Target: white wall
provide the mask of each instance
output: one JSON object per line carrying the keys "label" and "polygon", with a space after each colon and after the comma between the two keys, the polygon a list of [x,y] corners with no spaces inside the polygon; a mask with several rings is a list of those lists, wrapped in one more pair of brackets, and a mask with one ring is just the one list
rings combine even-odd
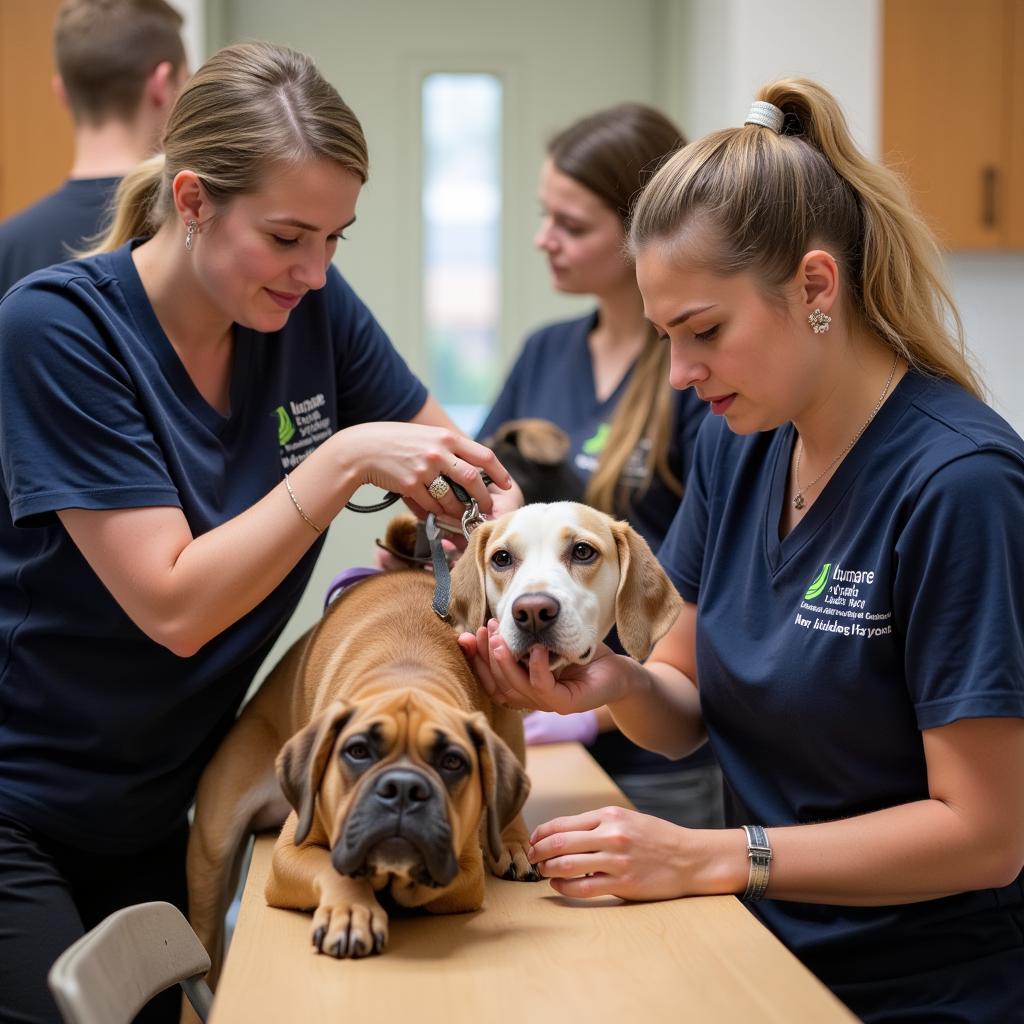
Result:
{"label": "white wall", "polygon": [[194,70],[200,66],[206,56],[205,32],[206,6],[205,0],[169,0],[172,6],[178,10],[184,18],[183,35],[186,52],[190,68]]}
{"label": "white wall", "polygon": [[[758,86],[773,78],[792,75],[813,76],[835,94],[843,106],[858,144],[872,157],[879,157],[881,141],[881,0],[674,0],[668,10],[670,46],[663,48],[676,70],[666,79],[670,93],[666,99],[692,138],[721,127],[742,123]],[[1019,307],[1024,298],[1024,252],[949,255],[947,262],[954,294],[964,321],[966,339],[995,406],[1020,433],[1024,433],[1024,334]]]}

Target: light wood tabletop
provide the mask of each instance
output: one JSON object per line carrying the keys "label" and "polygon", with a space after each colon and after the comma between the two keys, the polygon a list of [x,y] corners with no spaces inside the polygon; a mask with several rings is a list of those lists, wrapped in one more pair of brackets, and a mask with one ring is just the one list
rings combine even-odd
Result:
{"label": "light wood tabletop", "polygon": [[[643,904],[609,898],[587,901],[562,898],[546,882],[520,883],[489,878],[484,909],[470,914],[391,917],[389,945],[381,956],[352,961],[314,954],[310,944],[310,914],[268,908],[262,896],[273,844],[269,836],[257,839],[235,932],[214,1002],[210,1024],[339,1020],[372,1021],[381,1024],[439,1024],[572,1021],[600,1024],[623,1021],[767,1024],[851,1022],[856,1019],[732,896],[698,897]],[[578,743],[529,748],[529,766],[533,787],[525,812],[528,825],[609,804],[629,806],[629,802]]]}

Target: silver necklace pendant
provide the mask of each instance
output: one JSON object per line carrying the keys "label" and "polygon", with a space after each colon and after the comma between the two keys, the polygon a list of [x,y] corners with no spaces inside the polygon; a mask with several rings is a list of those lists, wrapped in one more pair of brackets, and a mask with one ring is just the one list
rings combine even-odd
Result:
{"label": "silver necklace pendant", "polygon": [[804,509],[805,501],[802,492],[798,492],[796,496],[792,500],[793,507],[798,510]]}

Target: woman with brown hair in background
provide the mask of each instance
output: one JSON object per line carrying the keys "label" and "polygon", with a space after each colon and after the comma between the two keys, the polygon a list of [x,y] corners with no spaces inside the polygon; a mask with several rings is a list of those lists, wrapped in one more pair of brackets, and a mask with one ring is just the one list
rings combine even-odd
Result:
{"label": "woman with brown hair in background", "polygon": [[[547,258],[553,286],[562,293],[594,296],[598,307],[585,317],[544,326],[528,338],[478,436],[485,439],[505,421],[536,417],[556,423],[569,436],[569,456],[588,504],[629,521],[657,551],[679,505],[698,427],[707,409],[692,392],[673,391],[668,382],[668,351],[645,318],[632,259],[627,254],[625,223],[632,200],[663,160],[684,141],[678,128],[660,112],[642,104],[624,103],[587,116],[553,137],[541,169],[539,195],[543,220],[534,241]],[[525,720],[528,743],[580,739],[639,809],[679,823],[703,828],[721,824],[721,777],[708,747],[678,762],[642,749],[623,736],[604,710],[567,717],[537,713]],[[527,495],[527,500],[543,500],[543,495]]]}

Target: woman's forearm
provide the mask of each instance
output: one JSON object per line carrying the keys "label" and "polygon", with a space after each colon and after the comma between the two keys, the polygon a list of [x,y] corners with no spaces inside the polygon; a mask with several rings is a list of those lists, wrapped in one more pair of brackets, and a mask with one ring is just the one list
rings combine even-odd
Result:
{"label": "woman's forearm", "polygon": [[[773,852],[766,898],[854,906],[894,905],[923,901],[979,889],[998,888],[1011,883],[1021,869],[1022,854],[1008,842],[1006,835],[989,835],[940,800],[927,799],[837,821],[766,829]],[[745,836],[740,830],[700,831],[702,858],[690,867],[697,892],[744,892],[748,871]]]}
{"label": "woman's forearm", "polygon": [[706,735],[702,722],[697,687],[682,671],[667,663],[650,661],[642,665],[622,659],[631,675],[628,696],[607,706],[619,729],[636,744],[671,758],[685,757],[705,741]]}

